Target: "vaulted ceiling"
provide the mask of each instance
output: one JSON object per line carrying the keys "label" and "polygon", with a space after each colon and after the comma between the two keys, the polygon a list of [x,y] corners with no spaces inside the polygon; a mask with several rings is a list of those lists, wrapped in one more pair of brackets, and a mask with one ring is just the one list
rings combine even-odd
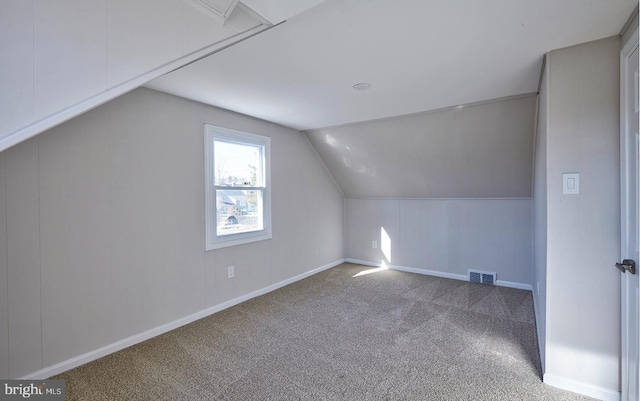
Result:
{"label": "vaulted ceiling", "polygon": [[347,198],[528,198],[532,196],[534,126],[537,95],[527,95],[402,117],[308,131],[307,136]]}
{"label": "vaulted ceiling", "polygon": [[0,151],[12,146],[138,87],[155,78],[243,40],[320,3],[325,0],[166,0],[94,0],[90,1],[60,0],[54,2],[33,0],[2,0],[0,4]]}
{"label": "vaulted ceiling", "polygon": [[[148,87],[305,130],[410,114],[491,99],[536,92],[544,53],[551,50],[618,34],[636,5],[638,0],[429,0],[388,1],[384,0],[326,0],[269,30],[197,62],[150,82]],[[370,83],[369,90],[356,91],[351,86],[361,82]]]}
{"label": "vaulted ceiling", "polygon": [[[88,3],[65,0],[55,5],[35,0],[0,1],[0,106],[0,151],[142,85],[305,131],[347,197],[530,197],[535,97],[545,52],[618,34],[637,4],[637,0],[135,0],[98,0]],[[359,91],[352,87],[358,83],[368,83],[368,89]],[[221,20],[215,9],[229,11]]]}

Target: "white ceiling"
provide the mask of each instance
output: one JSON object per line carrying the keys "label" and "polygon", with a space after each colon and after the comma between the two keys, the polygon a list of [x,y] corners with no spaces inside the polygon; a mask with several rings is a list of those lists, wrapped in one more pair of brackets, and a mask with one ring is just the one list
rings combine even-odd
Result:
{"label": "white ceiling", "polygon": [[243,3],[269,21],[273,24],[277,24],[298,14],[312,7],[325,1],[326,0],[242,0]]}
{"label": "white ceiling", "polygon": [[[291,18],[284,23],[230,48],[150,82],[148,87],[264,119],[302,130],[346,124],[420,112],[536,91],[544,52],[618,34],[636,5],[638,0],[427,0],[327,0]],[[370,90],[356,92],[352,87],[357,82],[370,82]]]}

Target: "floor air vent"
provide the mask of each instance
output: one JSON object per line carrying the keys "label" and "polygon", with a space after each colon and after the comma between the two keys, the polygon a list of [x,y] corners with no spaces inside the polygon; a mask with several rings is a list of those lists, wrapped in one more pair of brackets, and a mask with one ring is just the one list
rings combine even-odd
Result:
{"label": "floor air vent", "polygon": [[492,272],[477,271],[469,270],[469,281],[473,283],[486,284],[491,285],[495,285],[496,281],[496,273]]}

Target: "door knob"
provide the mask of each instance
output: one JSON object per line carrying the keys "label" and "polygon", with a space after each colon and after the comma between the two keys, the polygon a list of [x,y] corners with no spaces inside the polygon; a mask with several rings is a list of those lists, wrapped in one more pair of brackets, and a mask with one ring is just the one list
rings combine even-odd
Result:
{"label": "door knob", "polygon": [[617,268],[623,273],[627,272],[628,271],[632,274],[636,274],[636,266],[634,261],[629,259],[626,259],[621,262],[623,263],[616,263],[615,266]]}

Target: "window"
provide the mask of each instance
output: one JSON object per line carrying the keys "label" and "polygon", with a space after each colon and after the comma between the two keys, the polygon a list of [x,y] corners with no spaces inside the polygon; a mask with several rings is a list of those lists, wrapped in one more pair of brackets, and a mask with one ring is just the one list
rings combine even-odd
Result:
{"label": "window", "polygon": [[271,239],[270,208],[270,138],[216,126],[205,124],[205,136],[206,240],[206,249],[208,250],[268,239]]}

